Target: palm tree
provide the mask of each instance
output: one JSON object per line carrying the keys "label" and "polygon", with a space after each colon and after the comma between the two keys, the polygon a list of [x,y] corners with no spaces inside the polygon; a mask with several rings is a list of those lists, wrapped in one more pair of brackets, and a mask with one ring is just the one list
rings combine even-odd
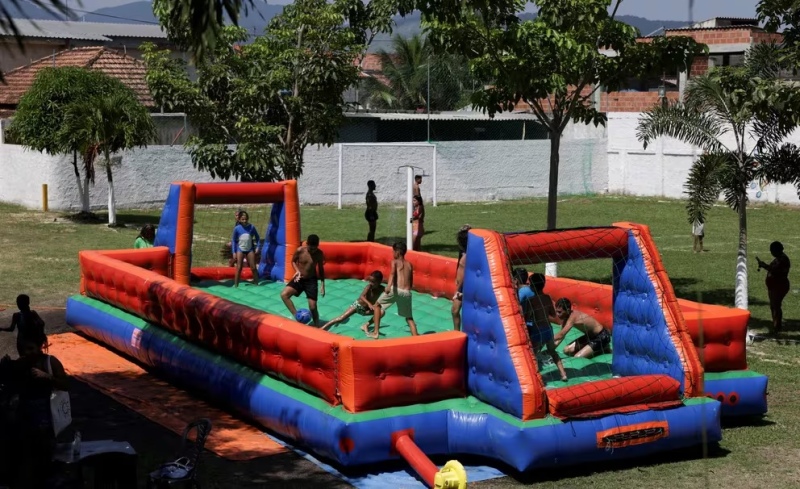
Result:
{"label": "palm tree", "polygon": [[68,107],[77,104],[84,104],[96,98],[97,94],[106,92],[116,80],[99,71],[76,67],[46,67],[38,73],[31,86],[21,98],[9,129],[9,135],[12,140],[32,149],[54,155],[67,154],[72,156],[72,164],[81,199],[82,213],[90,213],[90,185],[94,185],[95,171],[91,161],[84,160],[83,178],[78,166],[78,155],[82,150],[83,142],[77,139],[76,135],[62,130]]}
{"label": "palm tree", "polygon": [[80,151],[84,159],[84,167],[93,167],[96,157],[103,155],[108,185],[108,212],[109,226],[116,226],[116,214],[111,155],[117,152],[144,146],[153,141],[156,136],[154,123],[148,111],[138,100],[133,92],[121,82],[112,83],[113,89],[100,94],[91,101],[74,103],[68,107],[61,131],[63,138],[71,137],[80,143]]}
{"label": "palm tree", "polygon": [[797,110],[800,93],[794,85],[782,81],[779,76],[782,68],[774,43],[755,46],[748,52],[743,66],[716,68],[689,81],[683,103],[653,107],[641,117],[636,134],[646,147],[658,137],[669,136],[700,148],[704,153],[692,166],[685,188],[689,223],[703,221],[706,213],[722,194],[727,205],[739,214],[739,233],[735,285],[735,306],[744,309],[748,308],[747,229],[747,186],[755,180],[795,184],[800,190],[800,164],[795,160],[800,152],[794,145],[782,142],[797,126]]}
{"label": "palm tree", "polygon": [[404,110],[427,109],[430,97],[430,110],[452,110],[461,108],[469,104],[469,95],[474,88],[467,62],[459,57],[449,54],[435,54],[428,40],[417,34],[408,38],[398,35],[392,37],[392,47],[390,51],[382,50],[378,52],[385,82],[378,78],[368,78],[364,86],[366,94],[363,104],[371,107]]}

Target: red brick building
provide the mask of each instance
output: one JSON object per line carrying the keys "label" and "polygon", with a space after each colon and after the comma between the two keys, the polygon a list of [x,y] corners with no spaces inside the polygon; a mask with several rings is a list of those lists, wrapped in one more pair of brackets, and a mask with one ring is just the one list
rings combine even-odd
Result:
{"label": "red brick building", "polygon": [[[782,42],[782,35],[770,33],[759,27],[757,19],[727,18],[713,18],[684,28],[664,30],[663,36],[688,36],[708,46],[710,55],[697,57],[687,73],[667,74],[663,79],[643,81],[627,90],[615,92],[603,92],[600,98],[600,109],[605,112],[641,112],[660,101],[659,88],[663,85],[666,90],[667,100],[678,100],[690,77],[706,73],[713,66],[735,66],[743,63],[745,53],[753,45],[769,42]],[[651,37],[640,38],[640,42],[647,42]]]}

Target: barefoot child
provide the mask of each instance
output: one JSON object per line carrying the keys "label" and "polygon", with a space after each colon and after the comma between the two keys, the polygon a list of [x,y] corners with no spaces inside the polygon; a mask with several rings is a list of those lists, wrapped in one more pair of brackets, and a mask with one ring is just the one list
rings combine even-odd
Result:
{"label": "barefoot child", "polygon": [[370,242],[374,242],[377,222],[378,218],[378,202],[375,195],[376,185],[372,179],[367,182],[368,187],[368,191],[365,198],[366,204],[365,219],[367,220],[369,228],[367,239]]}
{"label": "barefoot child", "polygon": [[550,318],[556,316],[551,297],[543,292],[546,281],[544,274],[534,273],[530,278],[530,287],[525,286],[527,279],[527,271],[523,269],[517,269],[514,273],[514,281],[517,288],[522,309],[528,329],[534,355],[545,345],[547,350],[558,370],[562,381],[566,382],[568,378],[561,359],[556,349]]}
{"label": "barefoot child", "polygon": [[375,303],[383,291],[382,280],[383,282],[383,274],[379,271],[375,271],[368,277],[368,283],[356,301],[341,315],[325,324],[321,329],[328,330],[333,326],[342,322],[354,314],[358,314],[361,316],[370,316],[368,321],[362,326],[362,330],[366,330],[373,321],[374,307]]}
{"label": "barefoot child", "polygon": [[317,307],[318,294],[325,296],[324,254],[319,248],[319,237],[315,234],[310,234],[307,239],[305,246],[301,246],[295,251],[292,262],[295,272],[293,279],[288,283],[281,293],[281,299],[295,318],[297,311],[290,297],[298,297],[301,293],[305,293],[315,326],[319,327],[319,315]]}
{"label": "barefoot child", "polygon": [[253,284],[258,286],[258,274],[255,257],[260,241],[260,237],[255,227],[249,221],[249,214],[245,211],[239,211],[237,215],[238,221],[234,229],[231,241],[236,262],[236,266],[234,282],[234,287],[238,287],[241,271],[243,267],[243,262],[246,258],[253,275]]}
{"label": "barefoot child", "polygon": [[466,257],[466,251],[469,231],[472,227],[464,224],[455,237],[459,248],[459,253],[455,280],[456,284],[456,292],[453,299],[451,310],[455,331],[461,331],[461,313],[463,294],[463,289],[464,273]]}
{"label": "barefoot child", "polygon": [[610,352],[611,334],[599,321],[590,315],[574,309],[569,299],[561,298],[556,303],[556,315],[563,325],[561,331],[555,335],[556,345],[560,344],[573,327],[583,332],[584,336],[573,342],[564,348],[564,354],[581,358],[591,358],[596,355]]}
{"label": "barefoot child", "polygon": [[362,328],[366,335],[375,339],[379,338],[380,321],[388,307],[396,303],[398,315],[405,318],[413,336],[418,334],[412,311],[412,297],[411,292],[413,285],[413,266],[404,258],[407,250],[406,244],[402,242],[396,242],[393,246],[393,257],[391,274],[385,290],[378,299],[374,307],[374,331],[370,334],[368,328]]}

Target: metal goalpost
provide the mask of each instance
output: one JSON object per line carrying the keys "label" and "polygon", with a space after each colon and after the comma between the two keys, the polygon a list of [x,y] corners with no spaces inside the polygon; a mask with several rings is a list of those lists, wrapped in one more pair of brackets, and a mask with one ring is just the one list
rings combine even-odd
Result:
{"label": "metal goalpost", "polygon": [[[431,158],[432,168],[432,202],[434,207],[438,206],[437,191],[437,148],[435,144],[431,143],[340,143],[338,153],[338,195],[337,199],[338,209],[342,209],[343,201],[343,177],[344,155],[344,148],[349,146],[352,147],[426,147],[431,148],[432,152]],[[406,240],[408,249],[412,249],[413,235],[412,215],[413,213],[413,193],[414,173],[415,169],[424,169],[410,165],[399,165],[396,170],[398,173],[405,167],[407,175],[406,182],[407,187],[406,192]]]}
{"label": "metal goalpost", "polygon": [[[437,191],[437,148],[434,143],[424,143],[339,143],[338,154],[338,188],[337,205],[338,209],[342,209],[343,203],[343,178],[344,152],[344,147],[426,147],[431,148],[432,152],[431,156],[432,170],[432,202],[434,207],[438,206]],[[407,205],[411,206],[411,201],[409,197]],[[409,187],[409,196],[411,191]]]}

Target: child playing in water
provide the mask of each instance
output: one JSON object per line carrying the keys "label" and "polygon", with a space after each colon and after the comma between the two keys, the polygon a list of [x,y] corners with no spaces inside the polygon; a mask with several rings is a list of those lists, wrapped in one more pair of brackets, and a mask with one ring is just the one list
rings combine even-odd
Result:
{"label": "child playing in water", "polygon": [[374,306],[383,291],[382,283],[383,279],[383,274],[379,271],[373,271],[368,279],[368,283],[356,301],[341,315],[325,324],[321,329],[328,330],[333,326],[341,323],[354,314],[358,314],[361,316],[369,316],[369,320],[362,326],[362,330],[367,328],[373,323]]}

